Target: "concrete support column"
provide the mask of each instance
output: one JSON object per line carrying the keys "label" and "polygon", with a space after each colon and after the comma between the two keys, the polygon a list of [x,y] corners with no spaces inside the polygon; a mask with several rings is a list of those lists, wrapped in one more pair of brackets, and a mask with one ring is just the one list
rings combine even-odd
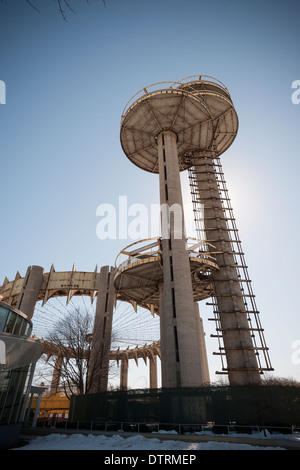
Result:
{"label": "concrete support column", "polygon": [[32,427],[36,427],[38,416],[40,408],[41,401],[42,397],[42,393],[39,393],[38,396],[36,407],[33,420]]}
{"label": "concrete support column", "polygon": [[[163,299],[161,311],[161,335],[163,387],[189,387],[200,386],[202,382],[198,326],[198,319],[195,314],[189,258],[186,248],[186,239],[184,225],[184,219],[176,136],[172,131],[164,131],[157,136],[160,186],[160,199],[162,214],[162,253],[164,278]],[[167,369],[167,378],[163,375]]]}
{"label": "concrete support column", "polygon": [[50,389],[50,394],[54,394],[57,393],[59,386],[60,379],[62,370],[63,358],[62,356],[57,356],[56,359],[53,372],[51,384]]}
{"label": "concrete support column", "polygon": [[199,329],[199,336],[200,352],[201,366],[202,378],[202,382],[206,385],[210,383],[210,377],[208,363],[207,352],[205,338],[205,334],[203,326],[203,321],[201,317],[200,316],[199,310],[199,306],[197,302],[194,303],[195,311],[196,315],[199,319],[198,325]]}
{"label": "concrete support column", "polygon": [[128,358],[125,358],[121,360],[121,364],[120,381],[120,390],[127,390],[128,386],[128,369],[129,363]]}
{"label": "concrete support column", "polygon": [[28,422],[30,415],[32,403],[35,394],[38,394],[37,404],[36,404],[34,416],[32,424],[32,427],[36,427],[42,397],[43,392],[47,389],[44,387],[39,387],[31,386],[30,393],[31,394],[30,401],[28,406],[27,413],[26,422]]}
{"label": "concrete support column", "polygon": [[157,378],[157,356],[154,356],[149,358],[149,378],[150,388],[155,389],[156,389],[158,385]]}
{"label": "concrete support column", "polygon": [[[204,223],[207,241],[212,243],[216,248],[219,271],[213,271],[214,290],[219,312],[228,370],[230,385],[237,385],[260,384],[260,376],[246,313],[241,289],[230,242],[219,189],[214,169],[212,152],[206,151],[194,155],[195,163],[195,172],[201,201],[204,205]],[[215,249],[208,247],[212,252]]]}
{"label": "concrete support column", "polygon": [[168,385],[168,370],[166,358],[167,356],[167,351],[166,347],[167,343],[165,338],[166,330],[165,320],[166,318],[164,312],[164,284],[159,284],[159,300],[160,322],[160,336],[161,358],[161,380],[162,388],[166,388]]}
{"label": "concrete support column", "polygon": [[43,279],[44,269],[38,266],[32,266],[28,268],[24,280],[21,292],[20,292],[16,306],[16,308],[23,312],[23,313],[27,315],[28,319],[31,319],[33,315],[36,303],[38,299],[39,294]]}
{"label": "concrete support column", "polygon": [[89,387],[89,393],[103,392],[107,390],[109,367],[109,357],[111,345],[112,324],[115,296],[114,278],[115,268],[107,266],[101,267],[97,290],[98,292],[92,343],[91,349],[89,378],[90,382]]}

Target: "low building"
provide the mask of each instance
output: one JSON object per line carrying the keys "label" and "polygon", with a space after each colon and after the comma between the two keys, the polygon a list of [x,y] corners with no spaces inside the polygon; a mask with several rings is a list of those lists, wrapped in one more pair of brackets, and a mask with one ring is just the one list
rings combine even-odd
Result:
{"label": "low building", "polygon": [[40,358],[42,351],[42,345],[40,341],[31,337],[32,323],[24,313],[1,301],[0,302],[0,448],[8,447],[17,442],[22,421],[23,421],[36,362]]}

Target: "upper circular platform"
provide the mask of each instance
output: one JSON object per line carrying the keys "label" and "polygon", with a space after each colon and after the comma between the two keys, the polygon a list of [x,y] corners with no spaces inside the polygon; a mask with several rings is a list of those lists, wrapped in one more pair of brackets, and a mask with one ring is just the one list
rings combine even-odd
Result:
{"label": "upper circular platform", "polygon": [[236,137],[238,128],[238,117],[227,88],[219,81],[212,77],[202,76],[191,76],[175,82],[160,82],[144,88],[134,95],[126,105],[122,114],[120,136],[121,143],[124,153],[134,164],[143,169],[150,172],[158,173],[157,135],[165,130],[172,130],[177,136],[177,141],[180,171],[192,165],[187,157],[198,151],[213,150],[218,156],[228,149]]}

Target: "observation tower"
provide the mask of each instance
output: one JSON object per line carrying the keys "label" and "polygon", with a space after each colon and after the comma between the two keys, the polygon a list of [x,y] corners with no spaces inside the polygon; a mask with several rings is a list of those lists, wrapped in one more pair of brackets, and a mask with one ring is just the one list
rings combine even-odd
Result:
{"label": "observation tower", "polygon": [[[156,276],[148,302],[160,312],[162,383],[164,387],[196,387],[203,385],[203,353],[199,339],[199,314],[194,302],[211,296],[219,346],[219,351],[222,361],[222,373],[228,374],[231,385],[259,384],[263,370],[272,370],[247,270],[244,259],[219,157],[228,149],[236,137],[238,129],[238,117],[228,90],[223,84],[214,78],[202,75],[189,77],[177,82],[161,82],[142,89],[126,105],[121,120],[120,140],[124,152],[131,162],[146,171],[159,174],[160,203],[162,212],[160,258],[161,272],[154,261],[152,275]],[[185,230],[180,172],[187,169],[189,173],[196,228],[199,236],[198,249],[200,258],[214,257],[214,261],[209,270],[194,278]],[[141,253],[145,250],[128,252],[127,270],[141,266]],[[138,292],[133,290],[139,285],[133,281],[127,287],[127,295],[132,294],[132,300],[140,301]],[[210,283],[211,291],[201,285],[204,275]],[[200,203],[204,209],[204,219],[200,215]],[[118,284],[119,270],[116,275],[117,290],[122,287]],[[151,265],[143,261],[143,270]],[[138,277],[145,279],[139,270]]]}

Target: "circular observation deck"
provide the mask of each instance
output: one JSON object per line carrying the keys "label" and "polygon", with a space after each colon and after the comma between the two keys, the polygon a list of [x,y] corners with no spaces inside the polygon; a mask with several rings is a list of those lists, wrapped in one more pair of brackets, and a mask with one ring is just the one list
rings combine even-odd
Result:
{"label": "circular observation deck", "polygon": [[[122,250],[116,258],[116,264],[115,285],[118,295],[118,300],[133,302],[143,307],[150,309],[159,315],[159,286],[163,281],[163,270],[161,260],[161,238],[151,238],[133,243]],[[189,254],[192,282],[194,300],[197,301],[205,299],[211,296],[213,287],[212,284],[211,271],[219,269],[215,258],[207,248],[207,243],[190,237],[187,241],[187,250]]]}
{"label": "circular observation deck", "polygon": [[162,131],[171,130],[177,135],[177,143],[180,171],[184,170],[192,165],[187,157],[198,151],[210,150],[219,155],[226,151],[235,139],[238,129],[238,117],[227,88],[218,80],[208,76],[202,75],[198,76],[191,76],[176,82],[161,82],[145,87],[132,97],[126,105],[122,114],[120,135],[121,145],[125,154],[135,165],[149,172],[158,173],[157,137]]}

